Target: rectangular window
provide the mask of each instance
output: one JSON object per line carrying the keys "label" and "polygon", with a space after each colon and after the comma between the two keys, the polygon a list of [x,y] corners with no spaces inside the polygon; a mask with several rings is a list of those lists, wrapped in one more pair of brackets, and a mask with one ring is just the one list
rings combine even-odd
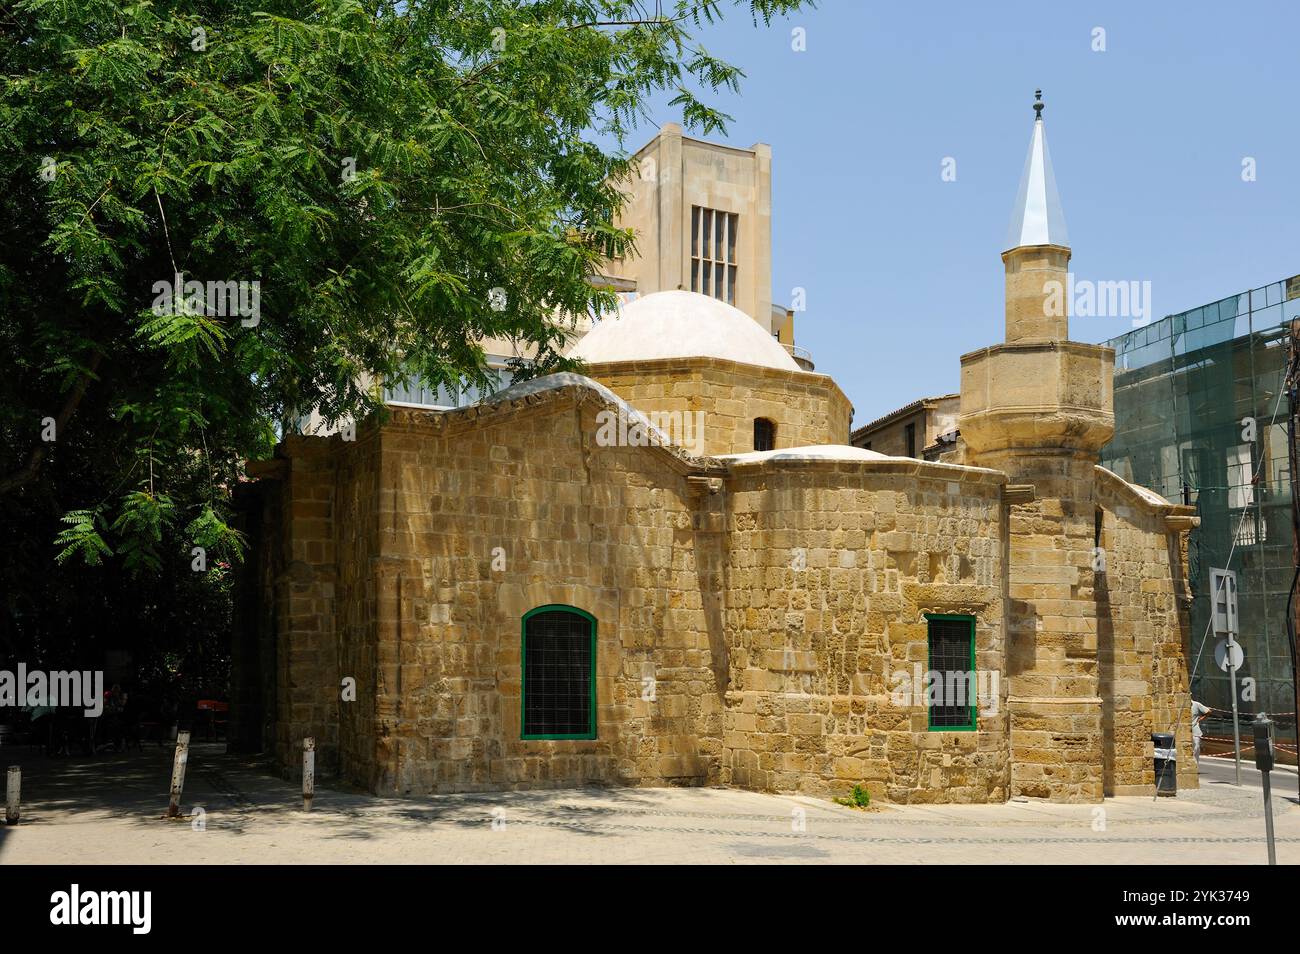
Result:
{"label": "rectangular window", "polygon": [[596,739],[595,661],[596,657],[596,620],[587,613],[570,607],[551,605],[537,608],[526,614],[522,622],[522,726],[521,737],[525,739]]}
{"label": "rectangular window", "polygon": [[1253,462],[1251,445],[1243,444],[1228,449],[1226,461],[1229,508],[1240,509],[1250,505],[1254,502],[1253,485]]}
{"label": "rectangular window", "polygon": [[692,206],[691,221],[691,290],[734,304],[736,299],[738,214]]}
{"label": "rectangular window", "polygon": [[926,614],[928,633],[928,674],[926,690],[929,727],[931,731],[974,731],[977,727],[976,718],[979,682],[975,662],[975,618],[970,616]]}
{"label": "rectangular window", "polygon": [[913,458],[917,455],[915,446],[916,440],[916,430],[915,423],[910,423],[905,426],[906,457]]}
{"label": "rectangular window", "polygon": [[[450,409],[473,404],[509,386],[513,374],[506,368],[490,364],[487,371],[488,383],[486,390],[466,380],[451,384],[441,384],[435,387],[417,375],[412,374],[385,387],[383,393],[385,402],[441,409]],[[498,361],[505,360],[494,356],[491,360]]]}
{"label": "rectangular window", "polygon": [[416,374],[384,387],[384,402],[439,408],[453,408],[458,406],[460,396],[457,388],[444,385],[434,388]]}

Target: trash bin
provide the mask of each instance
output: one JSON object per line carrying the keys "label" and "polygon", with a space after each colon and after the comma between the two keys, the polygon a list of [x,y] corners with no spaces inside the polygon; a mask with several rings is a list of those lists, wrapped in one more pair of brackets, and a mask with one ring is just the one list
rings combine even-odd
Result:
{"label": "trash bin", "polygon": [[1154,749],[1154,766],[1156,790],[1157,795],[1166,796],[1175,796],[1177,792],[1177,773],[1175,738],[1174,733],[1152,733],[1151,738]]}

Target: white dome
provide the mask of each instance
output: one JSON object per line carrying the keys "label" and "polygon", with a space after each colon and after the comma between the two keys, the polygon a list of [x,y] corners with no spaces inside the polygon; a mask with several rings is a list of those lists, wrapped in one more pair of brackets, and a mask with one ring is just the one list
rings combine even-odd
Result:
{"label": "white dome", "polygon": [[570,350],[569,355],[592,364],[670,358],[711,357],[747,364],[798,372],[800,368],[782,345],[742,311],[721,301],[693,292],[677,290],[658,292],[641,297],[621,307],[618,314],[607,316],[598,323]]}
{"label": "white dome", "polygon": [[896,458],[866,449],[848,445],[826,444],[724,455],[715,455],[720,460],[741,464],[769,461],[802,461],[825,460],[841,462],[855,462],[889,460],[911,460],[907,458]]}

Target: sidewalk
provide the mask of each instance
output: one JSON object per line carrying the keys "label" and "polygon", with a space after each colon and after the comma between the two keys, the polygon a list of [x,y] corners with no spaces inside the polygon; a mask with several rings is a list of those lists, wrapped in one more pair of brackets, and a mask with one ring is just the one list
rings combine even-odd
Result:
{"label": "sidewalk", "polygon": [[[190,820],[165,821],[171,752],[167,748],[89,759],[46,759],[9,749],[0,754],[0,762],[24,765],[22,823],[0,831],[0,864],[48,863],[335,864],[360,863],[762,863],[781,862],[1005,864],[1262,863],[1266,860],[1260,790],[1203,779],[1203,788],[1171,798],[1120,797],[1095,806],[1016,802],[999,805],[888,806],[868,814],[814,799],[721,789],[591,789],[425,797],[420,799],[382,798],[325,788],[318,789],[312,813],[302,813],[299,788],[268,773],[262,765],[222,754],[220,744],[193,746],[183,802],[187,814],[202,806],[203,831]],[[1300,863],[1300,808],[1295,803],[1295,777],[1277,778],[1274,806],[1279,863]]]}

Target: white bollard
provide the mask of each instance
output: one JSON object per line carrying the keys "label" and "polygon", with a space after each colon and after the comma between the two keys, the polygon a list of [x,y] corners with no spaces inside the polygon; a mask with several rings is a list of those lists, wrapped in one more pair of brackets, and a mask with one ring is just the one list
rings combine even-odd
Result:
{"label": "white bollard", "polygon": [[303,806],[303,811],[310,811],[314,794],[314,763],[315,749],[314,738],[309,737],[304,739],[303,748],[303,780],[302,784]]}
{"label": "white bollard", "polygon": [[177,742],[175,751],[167,817],[172,818],[180,815],[180,806],[188,754],[190,731],[180,731],[177,736]]}
{"label": "white bollard", "polygon": [[21,768],[17,766],[9,766],[7,774],[6,799],[6,808],[5,819],[7,824],[15,825],[19,822],[20,811]]}

